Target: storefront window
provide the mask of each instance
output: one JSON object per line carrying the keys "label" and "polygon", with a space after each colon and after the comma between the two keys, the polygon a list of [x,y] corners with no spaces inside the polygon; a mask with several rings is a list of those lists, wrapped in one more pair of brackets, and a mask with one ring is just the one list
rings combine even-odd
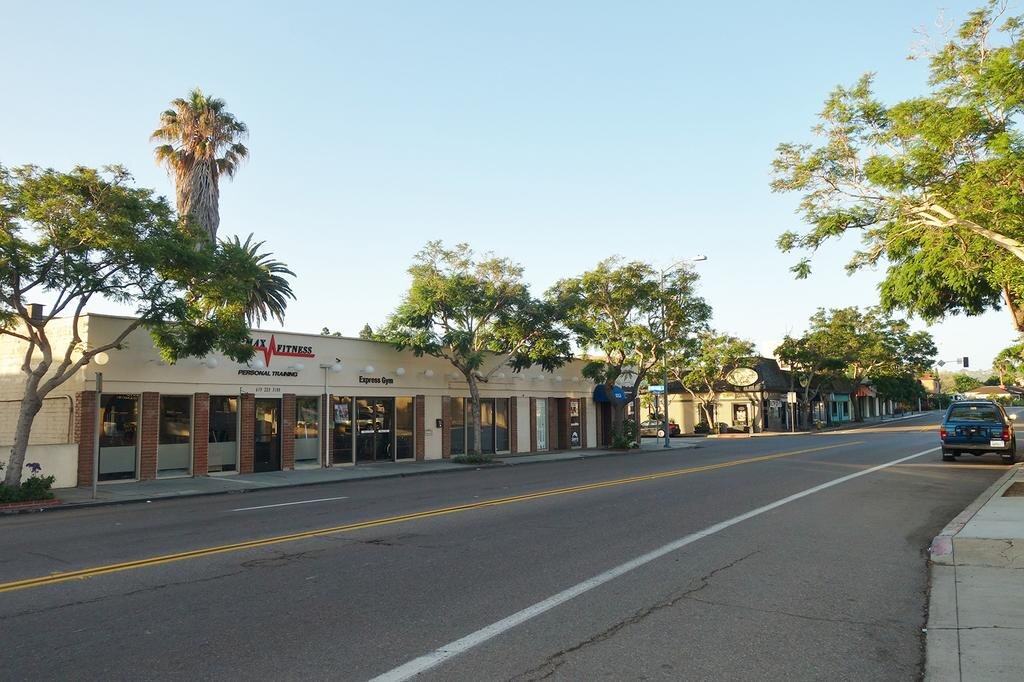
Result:
{"label": "storefront window", "polygon": [[176,476],[189,475],[191,468],[191,398],[187,396],[170,396],[160,395],[159,435],[157,459],[158,476]]}
{"label": "storefront window", "polygon": [[465,399],[460,397],[452,397],[450,404],[450,419],[451,455],[466,454],[466,412]]}
{"label": "storefront window", "polygon": [[498,398],[494,400],[495,408],[495,416],[494,420],[495,432],[495,448],[496,452],[505,452],[510,449],[509,440],[509,399],[505,398]]}
{"label": "storefront window", "polygon": [[548,420],[547,399],[540,398],[536,400],[536,409],[535,413],[536,421],[536,442],[538,451],[546,451],[548,448]]}
{"label": "storefront window", "polygon": [[213,472],[227,472],[236,471],[238,427],[238,396],[210,396],[210,409],[208,463],[208,471]]}
{"label": "storefront window", "polygon": [[99,481],[132,479],[136,478],[137,444],[138,431],[139,401],[137,395],[102,395],[100,399],[102,429],[99,435],[99,465],[97,476]]}
{"label": "storefront window", "polygon": [[396,397],[395,403],[396,416],[395,420],[396,438],[396,459],[409,459],[415,457],[414,446],[414,403],[412,397]]}
{"label": "storefront window", "polygon": [[296,412],[295,423],[295,446],[294,453],[296,465],[315,466],[319,464],[319,441],[320,431],[319,424],[320,420],[319,409],[320,398],[316,396],[300,396],[295,399]]}

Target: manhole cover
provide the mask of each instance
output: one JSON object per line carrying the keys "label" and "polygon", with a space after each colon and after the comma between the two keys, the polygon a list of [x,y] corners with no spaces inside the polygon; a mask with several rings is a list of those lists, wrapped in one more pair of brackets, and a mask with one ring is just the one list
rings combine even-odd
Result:
{"label": "manhole cover", "polygon": [[1004,491],[1003,496],[1019,496],[1024,497],[1024,482],[1015,482]]}

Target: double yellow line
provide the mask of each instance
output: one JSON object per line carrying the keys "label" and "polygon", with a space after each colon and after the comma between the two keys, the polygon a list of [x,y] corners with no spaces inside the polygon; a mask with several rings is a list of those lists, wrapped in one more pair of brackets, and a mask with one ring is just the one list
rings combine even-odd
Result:
{"label": "double yellow line", "polygon": [[485,508],[587,491],[722,469],[858,444],[863,441],[857,441],[798,450],[707,465],[572,486],[417,512],[389,517],[212,547],[59,573],[0,584],[0,592],[7,592],[95,577],[101,575],[232,552],[263,547],[315,537],[354,531]]}

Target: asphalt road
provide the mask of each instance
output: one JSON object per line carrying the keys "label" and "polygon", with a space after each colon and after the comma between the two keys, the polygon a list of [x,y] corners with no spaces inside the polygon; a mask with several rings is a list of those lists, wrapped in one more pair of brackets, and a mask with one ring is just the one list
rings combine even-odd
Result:
{"label": "asphalt road", "polygon": [[[942,463],[937,449],[888,467],[872,469],[937,447],[935,416],[843,433],[706,441],[695,449],[421,476],[0,518],[0,668],[7,679],[367,679],[405,669],[430,680],[723,679],[915,679],[921,674],[927,586],[926,551],[932,536],[1006,470],[994,455]],[[85,576],[69,580],[59,574],[81,570]],[[27,587],[11,583],[40,578]]]}

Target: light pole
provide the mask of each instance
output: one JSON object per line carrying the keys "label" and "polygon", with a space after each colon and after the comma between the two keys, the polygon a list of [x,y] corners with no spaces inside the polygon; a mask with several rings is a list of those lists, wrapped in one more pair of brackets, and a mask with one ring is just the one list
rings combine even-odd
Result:
{"label": "light pole", "polygon": [[698,255],[693,257],[676,261],[660,271],[659,290],[662,300],[662,323],[663,329],[662,344],[663,383],[664,405],[663,425],[664,437],[664,448],[670,448],[669,411],[669,379],[667,361],[667,351],[665,347],[667,340],[667,326],[666,309],[664,297],[664,290],[665,276],[682,266],[690,263],[708,260],[706,255]]}

